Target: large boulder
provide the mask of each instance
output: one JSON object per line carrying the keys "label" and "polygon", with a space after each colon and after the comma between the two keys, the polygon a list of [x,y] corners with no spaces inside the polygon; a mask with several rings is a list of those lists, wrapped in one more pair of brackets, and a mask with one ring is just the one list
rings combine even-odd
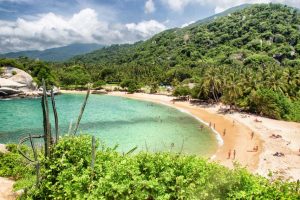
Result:
{"label": "large boulder", "polygon": [[22,88],[27,86],[25,85],[27,84],[22,84],[12,80],[3,78],[0,78],[0,88],[5,87],[16,89]]}
{"label": "large boulder", "polygon": [[31,96],[30,94],[36,90],[36,85],[32,78],[29,74],[24,71],[17,68],[11,67],[3,67],[1,68],[0,81],[0,97],[4,98],[9,97],[21,97],[25,95],[26,96]]}
{"label": "large boulder", "polygon": [[11,95],[20,94],[24,92],[20,90],[7,87],[0,87],[0,96],[7,96]]}
{"label": "large boulder", "polygon": [[33,80],[32,76],[24,71],[17,68],[11,67],[3,67],[3,73],[0,75],[4,78],[15,82],[23,85],[23,87],[19,87],[20,90],[25,91],[31,91],[36,89],[36,85]]}

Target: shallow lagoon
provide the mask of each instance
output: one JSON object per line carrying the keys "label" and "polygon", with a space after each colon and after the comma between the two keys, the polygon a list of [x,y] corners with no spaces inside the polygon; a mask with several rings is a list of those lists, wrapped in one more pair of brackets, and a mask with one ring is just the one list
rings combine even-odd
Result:
{"label": "shallow lagoon", "polygon": [[[217,147],[217,141],[214,133],[207,128],[201,128],[201,123],[189,115],[170,107],[158,104],[119,97],[100,95],[91,95],[88,101],[79,129],[79,133],[85,133],[92,134],[104,141],[106,145],[113,146],[119,144],[118,150],[122,152],[127,151],[137,146],[139,150],[146,150],[146,146],[149,151],[171,151],[208,156],[213,154]],[[43,132],[42,121],[42,113],[40,99],[16,99],[12,100],[0,100],[0,143],[17,142],[19,137],[30,133],[35,134],[39,134]],[[60,133],[67,133],[70,121],[76,121],[82,103],[84,98],[83,94],[65,94],[56,96],[56,103],[59,117]]]}

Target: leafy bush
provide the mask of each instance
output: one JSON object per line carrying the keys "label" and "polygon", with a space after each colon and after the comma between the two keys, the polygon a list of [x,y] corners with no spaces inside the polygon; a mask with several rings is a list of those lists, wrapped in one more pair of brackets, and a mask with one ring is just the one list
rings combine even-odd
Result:
{"label": "leafy bush", "polygon": [[252,55],[245,59],[244,63],[247,67],[247,65],[252,66],[256,66],[254,67],[261,66],[265,66],[269,64],[275,64],[275,60],[272,58],[266,55],[260,54],[254,54],[256,55]]}
{"label": "leafy bush", "polygon": [[64,85],[85,85],[91,81],[91,78],[87,71],[83,66],[75,65],[73,66],[71,66],[65,69],[64,73],[61,74],[61,80]]}
{"label": "leafy bush", "polygon": [[0,67],[15,67],[20,69],[24,69],[24,68],[21,63],[20,64],[17,60],[9,58],[0,58]]}
{"label": "leafy bush", "polygon": [[178,86],[178,88],[177,86],[173,92],[173,95],[176,96],[186,96],[191,94],[191,89],[187,86]]}
{"label": "leafy bush", "polygon": [[[6,147],[9,152],[7,153],[0,153],[0,176],[6,177],[10,177],[16,180],[24,178],[29,176],[33,174],[34,172],[33,167],[25,158],[21,156],[17,150],[17,145],[15,144],[11,144],[6,146]],[[22,151],[27,153],[30,151],[29,150],[26,146],[22,146]]]}
{"label": "leafy bush", "polygon": [[254,92],[250,95],[250,110],[251,110],[259,114],[262,114],[271,118],[278,119],[288,119],[288,117],[291,112],[291,104],[290,100],[281,93],[279,92],[274,92],[273,90],[269,89],[259,89],[258,91]]}
{"label": "leafy bush", "polygon": [[140,88],[140,86],[137,81],[136,81],[132,79],[126,79],[122,81],[120,85],[123,88],[127,88],[127,92],[129,93],[133,93],[139,90]]}
{"label": "leafy bush", "polygon": [[99,150],[96,153],[96,157],[94,171],[91,167],[91,136],[82,136],[78,137],[64,137],[54,149],[53,157],[49,160],[44,160],[43,163],[47,167],[43,169],[42,174],[43,179],[39,188],[32,188],[24,198],[31,199],[296,199],[300,197],[299,189],[296,182],[285,182],[278,180],[272,182],[262,177],[252,175],[244,169],[238,167],[232,170],[198,157],[166,153],[148,153],[142,152],[135,155],[130,155],[117,153],[114,149],[108,148],[98,142],[97,145]]}
{"label": "leafy bush", "polygon": [[102,86],[106,84],[103,80],[99,80],[93,83],[93,88],[96,89],[102,89]]}
{"label": "leafy bush", "polygon": [[157,93],[159,89],[159,85],[156,83],[152,83],[150,86],[150,93],[152,94]]}
{"label": "leafy bush", "polygon": [[290,119],[293,121],[300,122],[300,100],[295,100],[297,101],[292,102],[291,109],[291,113],[287,116],[289,116],[289,120]]}

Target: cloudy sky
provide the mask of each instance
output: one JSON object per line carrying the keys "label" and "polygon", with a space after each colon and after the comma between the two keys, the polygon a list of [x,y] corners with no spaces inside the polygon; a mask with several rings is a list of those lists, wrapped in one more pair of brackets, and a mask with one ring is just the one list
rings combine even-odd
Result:
{"label": "cloudy sky", "polygon": [[25,50],[41,50],[54,47],[62,46],[74,43],[95,43],[104,44],[129,43],[146,39],[157,33],[169,28],[176,27],[181,27],[198,20],[223,11],[228,8],[246,3],[266,3],[271,2],[278,3],[282,3],[300,8],[300,0],[0,0],[0,53]]}

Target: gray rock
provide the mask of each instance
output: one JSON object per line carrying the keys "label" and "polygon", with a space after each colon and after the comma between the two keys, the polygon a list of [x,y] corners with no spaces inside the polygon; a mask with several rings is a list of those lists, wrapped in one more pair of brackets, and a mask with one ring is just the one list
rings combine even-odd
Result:
{"label": "gray rock", "polygon": [[0,90],[1,93],[6,94],[6,95],[3,96],[9,95],[7,96],[11,95],[24,93],[24,92],[20,90],[7,87],[1,87]]}
{"label": "gray rock", "polygon": [[0,79],[0,85],[1,89],[3,87],[7,87],[15,89],[20,89],[18,88],[26,87],[26,84],[22,84],[9,79],[1,78]]}
{"label": "gray rock", "polygon": [[36,89],[36,85],[33,80],[33,79],[30,74],[29,74],[24,71],[17,68],[11,67],[3,67],[3,73],[1,74],[2,78],[4,78],[8,80],[13,81],[22,85],[23,86],[18,88],[21,90],[24,91],[32,91]]}

